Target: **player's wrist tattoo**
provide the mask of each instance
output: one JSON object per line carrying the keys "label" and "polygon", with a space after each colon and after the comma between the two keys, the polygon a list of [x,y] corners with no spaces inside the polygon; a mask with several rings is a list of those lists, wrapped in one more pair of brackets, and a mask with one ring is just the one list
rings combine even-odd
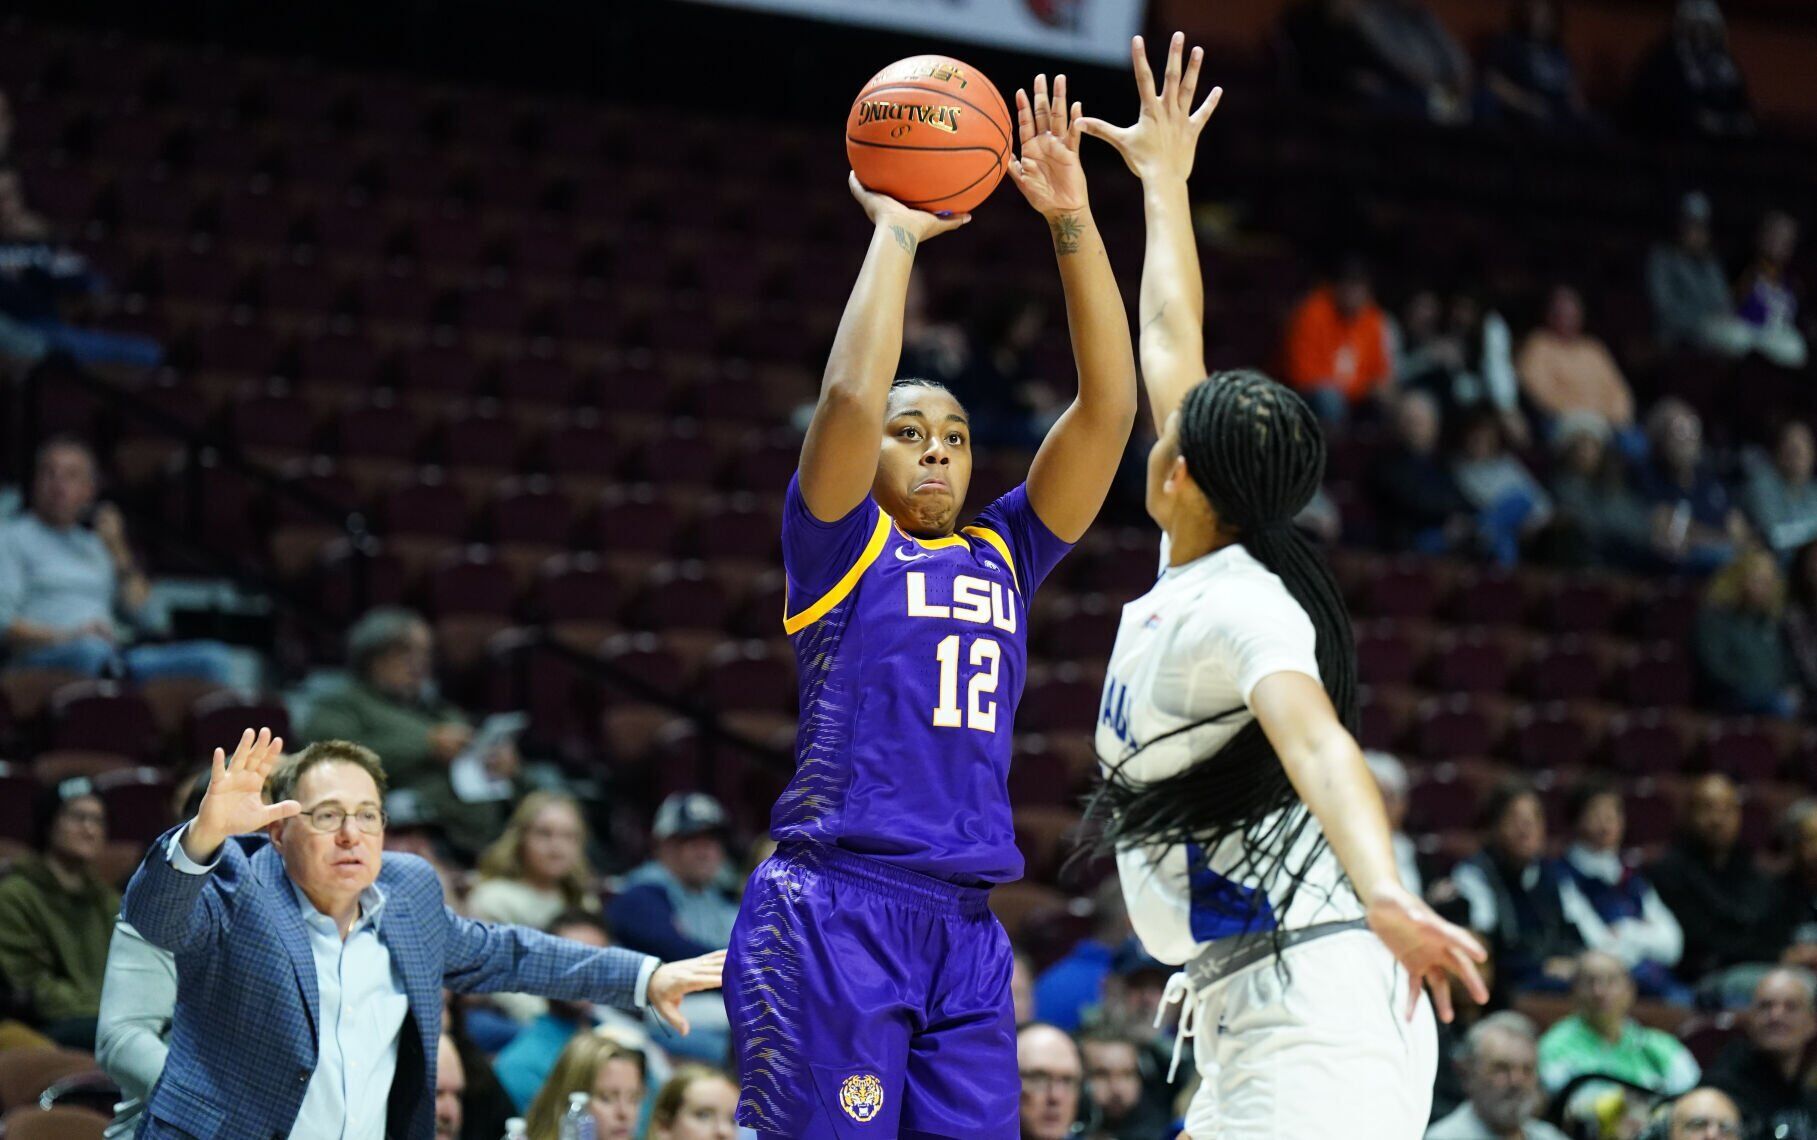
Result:
{"label": "player's wrist tattoo", "polygon": [[897,243],[905,252],[913,254],[917,248],[918,240],[902,226],[892,224],[889,228]]}
{"label": "player's wrist tattoo", "polygon": [[1077,214],[1061,214],[1050,219],[1050,225],[1053,235],[1056,252],[1060,256],[1066,256],[1079,252],[1084,232],[1084,226],[1079,220]]}

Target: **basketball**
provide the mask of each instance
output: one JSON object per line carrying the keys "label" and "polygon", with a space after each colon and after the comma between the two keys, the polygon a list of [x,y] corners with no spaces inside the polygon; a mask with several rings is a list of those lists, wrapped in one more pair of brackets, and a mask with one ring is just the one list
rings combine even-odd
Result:
{"label": "basketball", "polygon": [[936,213],[964,213],[973,210],[991,194],[1005,173],[1012,141],[1011,114],[995,86],[981,73],[953,57],[925,54],[901,60],[879,71],[867,82],[851,106],[846,131],[847,152],[852,169],[866,189],[891,196],[909,207]]}

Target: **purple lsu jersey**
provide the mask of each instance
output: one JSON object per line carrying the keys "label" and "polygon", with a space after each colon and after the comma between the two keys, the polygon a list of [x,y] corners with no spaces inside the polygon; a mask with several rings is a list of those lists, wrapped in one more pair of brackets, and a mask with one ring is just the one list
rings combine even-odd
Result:
{"label": "purple lsu jersey", "polygon": [[1021,484],[986,507],[973,523],[951,536],[930,540],[907,535],[870,497],[838,521],[822,522],[807,509],[796,477],[788,486],[782,530],[788,596],[784,623],[798,657],[800,693],[795,775],[773,809],[771,835],[777,840],[822,843],[953,882],[1005,882],[1021,877],[1024,862],[1015,844],[1007,787],[1015,712],[1026,678],[1027,601],[1070,547],[1039,521]]}

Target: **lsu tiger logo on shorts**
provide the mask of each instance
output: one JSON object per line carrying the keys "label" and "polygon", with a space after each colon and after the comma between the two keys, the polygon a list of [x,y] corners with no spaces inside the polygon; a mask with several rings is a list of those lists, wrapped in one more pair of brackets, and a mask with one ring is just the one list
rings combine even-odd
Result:
{"label": "lsu tiger logo on shorts", "polygon": [[880,1079],[873,1074],[865,1073],[846,1078],[840,1088],[840,1104],[849,1117],[859,1123],[869,1123],[881,1110],[884,1098],[884,1091]]}

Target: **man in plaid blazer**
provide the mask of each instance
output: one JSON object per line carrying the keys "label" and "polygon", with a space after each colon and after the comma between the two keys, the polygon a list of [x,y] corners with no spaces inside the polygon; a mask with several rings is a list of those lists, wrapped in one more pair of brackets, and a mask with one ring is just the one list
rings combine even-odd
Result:
{"label": "man in plaid blazer", "polygon": [[[135,874],[124,897],[123,916],[151,942],[174,953],[178,971],[178,992],[164,1073],[150,1095],[138,1136],[189,1140],[344,1137],[348,1140],[430,1140],[434,1127],[434,1085],[444,986],[459,992],[513,991],[641,1009],[647,1004],[685,1034],[679,1008],[684,994],[719,986],[723,953],[665,965],[645,955],[566,942],[526,928],[473,922],[446,909],[438,876],[421,858],[383,851],[383,771],[375,754],[347,742],[321,742],[280,763],[283,741],[247,730],[230,764],[217,749],[208,793],[193,820],[162,836]],[[248,853],[229,836],[264,829],[271,842]]]}

